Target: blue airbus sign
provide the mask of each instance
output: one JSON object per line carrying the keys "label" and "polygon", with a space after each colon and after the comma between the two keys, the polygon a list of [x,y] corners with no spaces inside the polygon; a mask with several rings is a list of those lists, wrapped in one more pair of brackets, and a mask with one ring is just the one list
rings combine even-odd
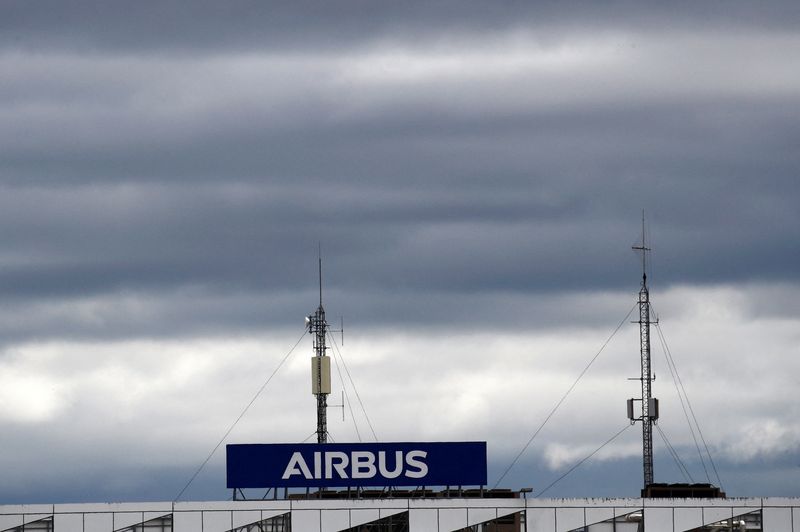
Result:
{"label": "blue airbus sign", "polygon": [[486,485],[487,479],[486,442],[434,442],[412,443],[397,443],[305,444],[227,444],[227,487],[232,488],[317,487],[412,486],[473,486]]}

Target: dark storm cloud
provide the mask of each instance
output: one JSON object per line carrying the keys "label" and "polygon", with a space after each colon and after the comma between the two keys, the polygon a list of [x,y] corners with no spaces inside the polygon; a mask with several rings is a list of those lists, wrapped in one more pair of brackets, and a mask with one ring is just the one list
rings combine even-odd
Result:
{"label": "dark storm cloud", "polygon": [[[0,286],[7,297],[95,294],[124,290],[154,291],[176,286],[275,291],[307,288],[313,281],[313,258],[317,242],[322,241],[331,260],[330,287],[356,292],[391,287],[413,292],[544,292],[585,289],[598,290],[635,286],[636,264],[629,246],[637,240],[638,205],[657,204],[649,213],[654,222],[654,278],[664,286],[672,282],[724,282],[734,280],[790,280],[796,277],[797,247],[789,237],[798,220],[791,193],[779,185],[773,193],[761,180],[732,189],[723,183],[701,178],[683,187],[665,176],[663,188],[631,179],[590,179],[579,186],[576,178],[561,187],[557,180],[531,178],[527,184],[499,178],[493,183],[460,186],[435,181],[409,190],[406,185],[341,183],[302,186],[259,184],[207,186],[56,187],[45,190],[6,188],[3,203],[5,265],[0,275]],[[626,192],[642,188],[642,197],[633,200]]]}

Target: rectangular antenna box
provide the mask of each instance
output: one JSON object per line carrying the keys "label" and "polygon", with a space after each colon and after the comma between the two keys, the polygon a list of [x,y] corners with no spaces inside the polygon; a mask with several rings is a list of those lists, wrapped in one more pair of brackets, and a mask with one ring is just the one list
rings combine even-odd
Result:
{"label": "rectangular antenna box", "polygon": [[331,394],[331,381],[330,360],[329,356],[315,356],[311,358],[312,376],[312,394]]}

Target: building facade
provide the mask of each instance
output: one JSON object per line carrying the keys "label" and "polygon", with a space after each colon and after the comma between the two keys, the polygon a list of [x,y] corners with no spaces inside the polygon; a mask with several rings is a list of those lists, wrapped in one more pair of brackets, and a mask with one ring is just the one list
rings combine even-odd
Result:
{"label": "building facade", "polygon": [[626,532],[736,531],[800,532],[800,498],[662,499],[631,499],[449,498],[393,498],[389,499],[279,500],[249,500],[245,501],[20,505],[0,506],[0,532],[309,532],[452,532],[459,531],[492,532],[520,531],[533,532]]}

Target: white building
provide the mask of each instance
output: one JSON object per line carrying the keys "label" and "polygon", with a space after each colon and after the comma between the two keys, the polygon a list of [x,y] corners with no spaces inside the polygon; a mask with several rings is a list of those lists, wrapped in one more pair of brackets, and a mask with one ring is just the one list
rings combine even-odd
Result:
{"label": "white building", "polygon": [[425,498],[392,498],[388,499],[302,499],[205,502],[17,505],[0,506],[0,532],[42,531],[55,532],[351,532],[386,531],[431,532],[467,531],[592,532],[630,532],[731,531],[800,532],[800,498],[662,499],[655,499]]}

